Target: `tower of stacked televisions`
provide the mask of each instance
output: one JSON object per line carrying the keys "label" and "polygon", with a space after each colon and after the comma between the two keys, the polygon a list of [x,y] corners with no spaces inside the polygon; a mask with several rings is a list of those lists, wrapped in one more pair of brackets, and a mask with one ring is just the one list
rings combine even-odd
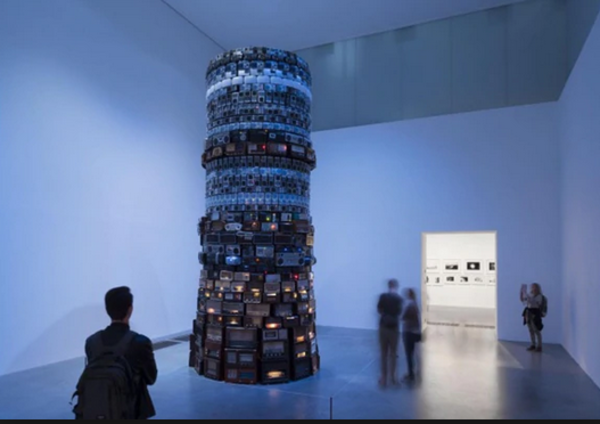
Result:
{"label": "tower of stacked televisions", "polygon": [[221,54],[210,62],[206,76],[208,125],[202,164],[206,171],[206,214],[198,222],[201,250],[198,257],[202,267],[199,281],[197,314],[190,339],[190,366],[205,377],[232,383],[259,384],[282,383],[311,376],[319,370],[320,362],[316,334],[316,317],[312,267],[316,261],[313,254],[314,230],[309,208],[310,174],[317,164],[310,137],[311,79],[308,63],[293,53],[269,48],[255,47],[234,50]]}

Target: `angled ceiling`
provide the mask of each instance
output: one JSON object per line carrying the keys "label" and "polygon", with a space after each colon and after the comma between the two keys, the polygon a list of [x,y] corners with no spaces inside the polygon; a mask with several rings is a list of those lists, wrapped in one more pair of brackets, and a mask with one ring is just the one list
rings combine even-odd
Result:
{"label": "angled ceiling", "polygon": [[274,47],[293,51],[356,37],[372,34],[518,2],[525,0],[161,0],[169,5],[223,48],[228,49],[253,45]]}

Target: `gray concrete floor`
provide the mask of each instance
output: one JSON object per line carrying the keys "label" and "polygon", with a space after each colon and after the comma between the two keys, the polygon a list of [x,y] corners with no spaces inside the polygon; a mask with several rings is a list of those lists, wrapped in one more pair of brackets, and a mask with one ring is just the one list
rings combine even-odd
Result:
{"label": "gray concrete floor", "polygon": [[444,325],[453,324],[458,326],[475,327],[485,327],[494,329],[496,325],[496,310],[491,308],[465,308],[430,305],[428,308],[428,313],[427,318],[428,322],[434,325]]}
{"label": "gray concrete floor", "polygon": [[[328,419],[330,415],[330,397],[333,397],[333,419],[435,419],[439,418],[536,419],[600,419],[600,391],[560,346],[546,345],[543,353],[529,353],[524,343],[496,342],[494,330],[437,326],[430,326],[420,349],[420,377],[414,384],[384,389],[378,387],[377,335],[375,331],[320,327],[318,333],[322,362],[321,373],[311,378],[278,386],[241,386],[212,381],[199,376],[187,366],[188,344],[181,343],[155,351],[159,367],[159,380],[151,390],[158,413],[157,419]],[[84,362],[79,359],[0,377],[0,419],[29,418],[50,419],[71,418],[69,399]],[[404,356],[400,355],[401,373],[405,370]]]}

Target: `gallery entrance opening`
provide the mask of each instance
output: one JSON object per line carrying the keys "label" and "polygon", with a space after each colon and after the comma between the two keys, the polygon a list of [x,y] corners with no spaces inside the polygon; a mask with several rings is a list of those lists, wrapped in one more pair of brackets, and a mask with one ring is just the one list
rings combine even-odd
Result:
{"label": "gallery entrance opening", "polygon": [[467,232],[463,233],[423,233],[423,266],[422,297],[423,327],[441,325],[446,326],[482,328],[496,331],[497,325],[497,299],[496,232]]}

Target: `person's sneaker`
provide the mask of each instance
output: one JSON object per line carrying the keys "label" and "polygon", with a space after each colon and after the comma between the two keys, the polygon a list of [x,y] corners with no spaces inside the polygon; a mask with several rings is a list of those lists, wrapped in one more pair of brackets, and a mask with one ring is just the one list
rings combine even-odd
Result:
{"label": "person's sneaker", "polygon": [[526,351],[532,351],[536,350],[536,347],[533,345],[532,345],[526,349],[528,350]]}

